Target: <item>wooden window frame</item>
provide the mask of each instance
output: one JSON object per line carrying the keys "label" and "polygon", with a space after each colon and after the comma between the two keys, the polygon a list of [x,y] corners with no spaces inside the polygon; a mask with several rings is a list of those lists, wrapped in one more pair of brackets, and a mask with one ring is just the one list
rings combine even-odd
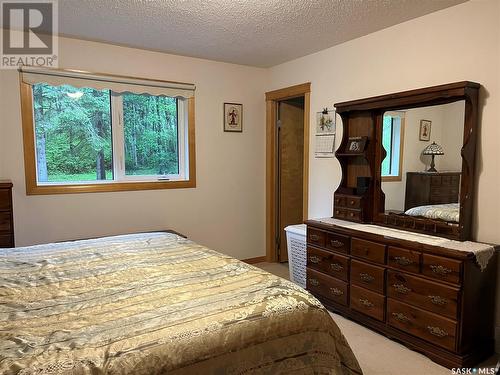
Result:
{"label": "wooden window frame", "polygon": [[26,195],[41,195],[106,192],[147,190],[196,188],[196,163],[195,140],[195,97],[187,98],[188,118],[187,130],[188,144],[188,155],[189,179],[178,181],[163,181],[133,182],[113,181],[94,183],[70,184],[44,185],[38,185],[37,181],[36,164],[35,136],[34,131],[33,100],[32,85],[20,81],[21,108],[25,173]]}
{"label": "wooden window frame", "polygon": [[402,180],[403,159],[404,151],[404,143],[405,123],[406,117],[404,116],[400,116],[401,121],[400,128],[400,137],[399,164],[398,175],[385,176],[381,176],[381,181],[384,182],[401,182]]}

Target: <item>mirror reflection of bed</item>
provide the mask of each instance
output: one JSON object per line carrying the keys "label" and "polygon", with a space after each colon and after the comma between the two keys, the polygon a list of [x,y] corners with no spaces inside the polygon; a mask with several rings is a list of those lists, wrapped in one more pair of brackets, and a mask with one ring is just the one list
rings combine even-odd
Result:
{"label": "mirror reflection of bed", "polygon": [[455,224],[459,223],[459,203],[460,181],[462,164],[461,151],[463,140],[465,101],[459,101],[447,104],[386,112],[384,114],[382,142],[386,155],[382,162],[382,189],[385,194],[385,213],[439,220]]}

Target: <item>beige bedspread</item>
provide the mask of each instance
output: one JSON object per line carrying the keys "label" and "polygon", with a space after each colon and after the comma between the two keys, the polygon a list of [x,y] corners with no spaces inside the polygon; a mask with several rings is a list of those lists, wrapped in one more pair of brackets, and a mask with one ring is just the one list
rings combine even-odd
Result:
{"label": "beige bedspread", "polygon": [[341,332],[326,311],[314,297],[294,284],[256,268],[170,233],[149,233],[12,249],[0,251],[0,374],[280,374],[361,374],[359,365]]}

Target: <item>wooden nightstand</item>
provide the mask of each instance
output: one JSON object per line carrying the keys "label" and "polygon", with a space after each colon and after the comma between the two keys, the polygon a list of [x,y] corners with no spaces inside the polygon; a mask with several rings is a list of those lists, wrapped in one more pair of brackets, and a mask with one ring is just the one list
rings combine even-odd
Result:
{"label": "wooden nightstand", "polygon": [[12,189],[13,185],[12,182],[4,180],[0,180],[0,248],[9,248],[15,246],[14,241],[13,209],[12,198]]}

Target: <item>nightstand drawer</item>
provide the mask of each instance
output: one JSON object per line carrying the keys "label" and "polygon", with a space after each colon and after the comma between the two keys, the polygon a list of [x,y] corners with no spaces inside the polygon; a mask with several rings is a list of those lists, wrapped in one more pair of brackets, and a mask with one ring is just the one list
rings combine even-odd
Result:
{"label": "nightstand drawer", "polygon": [[10,190],[4,189],[0,189],[0,211],[10,211],[12,207],[11,206]]}
{"label": "nightstand drawer", "polygon": [[352,260],[351,263],[351,273],[350,277],[351,283],[374,291],[382,294],[384,293],[385,275],[385,268],[368,264],[360,261]]}
{"label": "nightstand drawer", "polygon": [[320,250],[309,247],[307,250],[307,267],[320,271],[337,278],[348,282],[349,262],[348,258],[343,256],[332,253],[332,252]]}
{"label": "nightstand drawer", "polygon": [[334,278],[313,270],[308,267],[307,270],[307,290],[311,291],[313,294],[317,294],[329,299],[342,305],[347,306],[348,287],[347,283],[341,281]]}

